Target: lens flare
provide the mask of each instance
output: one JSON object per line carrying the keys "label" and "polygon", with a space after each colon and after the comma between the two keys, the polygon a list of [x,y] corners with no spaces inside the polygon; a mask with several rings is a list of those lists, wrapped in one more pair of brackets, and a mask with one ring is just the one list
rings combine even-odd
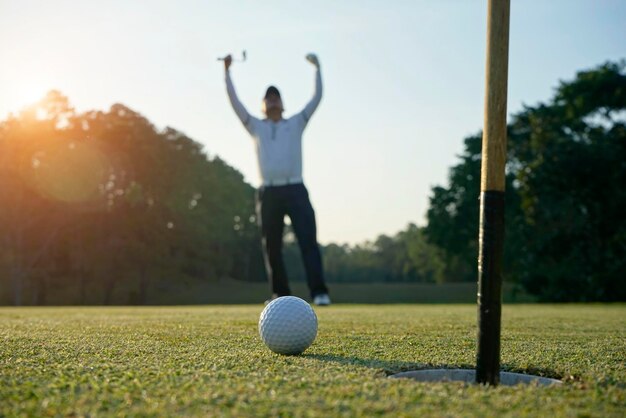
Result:
{"label": "lens flare", "polygon": [[106,165],[105,157],[93,143],[81,142],[66,142],[55,147],[39,153],[33,156],[30,168],[30,182],[41,195],[48,198],[70,203],[81,203],[93,200],[99,196],[99,185],[103,182]]}

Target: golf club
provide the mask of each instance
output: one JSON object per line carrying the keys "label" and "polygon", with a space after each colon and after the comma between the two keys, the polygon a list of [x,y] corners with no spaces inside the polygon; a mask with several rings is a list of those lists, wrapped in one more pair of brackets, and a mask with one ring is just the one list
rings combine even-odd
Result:
{"label": "golf club", "polygon": [[[245,62],[247,58],[246,50],[243,50],[242,53],[242,57],[241,59],[237,59],[233,58],[232,61],[235,62]],[[219,61],[223,61],[227,58],[225,57],[221,57],[216,59]]]}

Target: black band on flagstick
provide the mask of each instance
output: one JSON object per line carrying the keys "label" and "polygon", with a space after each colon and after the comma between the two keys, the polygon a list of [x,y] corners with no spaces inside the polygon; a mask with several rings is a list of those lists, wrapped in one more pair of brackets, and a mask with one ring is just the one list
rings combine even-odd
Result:
{"label": "black band on flagstick", "polygon": [[501,289],[502,261],[504,234],[504,191],[485,191],[481,193],[479,241],[478,283],[478,350],[476,372],[476,382],[494,385],[499,384],[500,354]]}

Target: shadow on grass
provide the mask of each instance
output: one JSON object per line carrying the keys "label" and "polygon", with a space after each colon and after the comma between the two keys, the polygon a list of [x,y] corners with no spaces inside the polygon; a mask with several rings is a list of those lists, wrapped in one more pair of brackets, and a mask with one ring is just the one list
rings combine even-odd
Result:
{"label": "shadow on grass", "polygon": [[360,366],[370,368],[376,370],[385,375],[389,375],[401,372],[434,368],[463,368],[472,369],[473,365],[464,364],[446,365],[436,365],[424,363],[374,359],[366,359],[354,356],[346,356],[323,354],[305,354],[301,355],[303,357],[326,362],[332,362],[344,365]]}
{"label": "shadow on grass", "polygon": [[[354,356],[346,356],[323,354],[305,354],[301,355],[303,357],[326,362],[332,362],[344,365],[348,365],[365,367],[373,369],[386,376],[402,372],[430,369],[474,369],[476,365],[463,363],[455,364],[429,364],[425,363],[372,359],[366,359]],[[562,380],[565,377],[551,369],[532,367],[524,369],[510,365],[503,364],[500,371],[519,373]],[[568,380],[578,380],[573,376],[568,376]]]}

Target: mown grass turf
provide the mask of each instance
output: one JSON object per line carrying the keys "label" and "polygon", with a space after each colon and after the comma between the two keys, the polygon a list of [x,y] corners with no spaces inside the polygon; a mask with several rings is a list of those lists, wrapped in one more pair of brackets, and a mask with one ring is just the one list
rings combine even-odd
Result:
{"label": "mown grass turf", "polygon": [[562,378],[566,381],[561,387],[507,387],[489,388],[458,383],[423,384],[403,379],[387,379],[388,374],[404,370],[433,367],[472,367],[475,359],[476,307],[469,305],[421,305],[335,306],[317,310],[320,326],[317,341],[304,355],[287,357],[270,353],[257,336],[257,318],[263,306],[233,306],[142,308],[0,308],[0,416],[178,416],[182,415],[291,416],[366,416],[387,414],[391,416],[623,416],[626,410],[626,305],[577,305],[553,306],[531,305],[505,306],[503,312],[502,369]]}

